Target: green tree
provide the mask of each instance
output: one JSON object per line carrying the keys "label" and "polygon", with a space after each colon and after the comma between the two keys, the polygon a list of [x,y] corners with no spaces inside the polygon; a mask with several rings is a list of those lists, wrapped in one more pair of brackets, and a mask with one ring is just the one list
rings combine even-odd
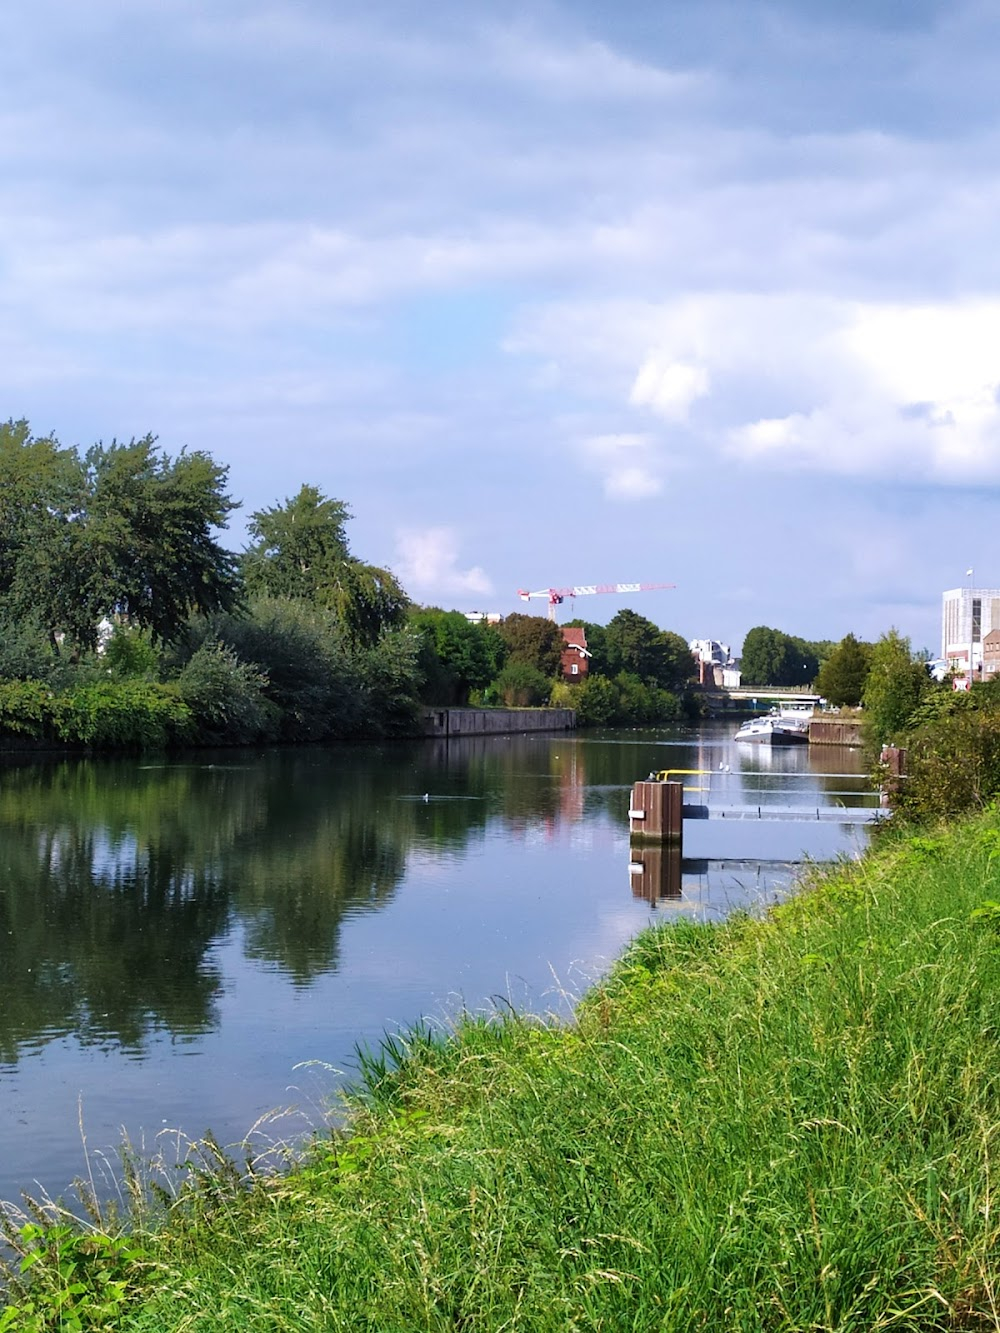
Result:
{"label": "green tree", "polygon": [[343,502],[326,498],[315,486],[303,485],[295,496],[278,506],[252,513],[249,530],[253,543],[243,554],[242,569],[248,591],[262,596],[303,598],[336,613],[350,638],[361,646],[372,646],[384,630],[402,627],[410,601],[394,575],[386,569],[364,563],[350,554],[344,530],[351,511]]}
{"label": "green tree", "polygon": [[880,638],[871,651],[870,666],[863,692],[866,742],[870,750],[877,750],[881,745],[900,738],[931,683],[924,664],[914,660],[908,639],[892,628]]}
{"label": "green tree", "polygon": [[468,702],[470,691],[484,689],[498,674],[506,657],[506,645],[495,628],[489,625],[472,623],[460,612],[424,608],[410,613],[409,625],[422,636],[419,663],[425,680],[420,695],[426,703],[451,704]]}
{"label": "green tree", "polygon": [[206,612],[235,605],[238,595],[235,561],[212,537],[212,529],[224,526],[235,504],[224,492],[227,470],[202,452],[182,453],[173,461],[155,447],[155,437],[92,447],[83,460],[51,439],[33,439],[24,421],[0,427],[0,599],[8,616],[39,619],[54,646],[63,635],[78,649],[94,649],[101,619],[120,615],[161,642],[176,638],[191,610]]}
{"label": "green tree", "polygon": [[767,626],[757,626],[747,632],[741,656],[741,675],[743,683],[750,685],[810,685],[818,674],[819,662],[814,646],[801,639]]}
{"label": "green tree", "polygon": [[816,680],[816,690],[833,706],[857,706],[861,702],[868,673],[871,654],[871,645],[857,640],[853,633],[848,633],[832,651],[820,667]]}
{"label": "green tree", "polygon": [[616,676],[623,672],[671,692],[684,691],[695,670],[695,662],[685,640],[673,632],[660,630],[653,622],[629,609],[622,609],[609,623],[605,632],[605,649],[608,671]]}
{"label": "green tree", "polygon": [[565,642],[558,626],[543,617],[515,613],[506,617],[499,626],[499,633],[507,648],[507,665],[518,664],[529,666],[546,678],[558,673]]}

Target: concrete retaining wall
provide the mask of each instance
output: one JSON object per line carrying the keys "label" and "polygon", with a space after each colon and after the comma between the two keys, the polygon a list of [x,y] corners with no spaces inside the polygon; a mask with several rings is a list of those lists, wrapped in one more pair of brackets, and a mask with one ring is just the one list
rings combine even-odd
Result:
{"label": "concrete retaining wall", "polygon": [[576,725],[575,710],[562,708],[486,709],[462,708],[426,709],[421,718],[421,734],[428,737],[453,738],[468,736],[497,735],[547,731],[565,731],[574,729]]}
{"label": "concrete retaining wall", "polygon": [[810,722],[809,733],[809,743],[814,744],[838,745],[858,747],[862,744],[861,723],[856,721],[820,720],[814,719]]}

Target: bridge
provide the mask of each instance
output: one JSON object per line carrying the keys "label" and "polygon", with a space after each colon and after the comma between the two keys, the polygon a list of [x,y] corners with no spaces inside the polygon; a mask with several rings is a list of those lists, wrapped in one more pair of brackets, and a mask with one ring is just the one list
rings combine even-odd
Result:
{"label": "bridge", "polygon": [[761,685],[730,688],[703,689],[700,694],[707,704],[711,713],[731,712],[736,713],[766,711],[783,704],[798,704],[806,706],[818,706],[822,701],[822,696],[804,688]]}
{"label": "bridge", "polygon": [[784,703],[794,703],[817,706],[822,702],[822,696],[805,689],[794,687],[777,687],[763,685],[759,686],[744,686],[714,691],[735,700],[755,702],[759,704]]}

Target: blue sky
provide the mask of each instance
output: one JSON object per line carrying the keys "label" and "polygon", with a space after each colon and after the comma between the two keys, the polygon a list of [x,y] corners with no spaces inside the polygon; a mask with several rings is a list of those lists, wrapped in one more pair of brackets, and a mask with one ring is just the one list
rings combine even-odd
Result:
{"label": "blue sky", "polygon": [[675,590],[577,599],[575,613],[604,622],[626,603],[670,630],[739,644],[761,622],[807,637],[876,636],[892,625],[937,652],[941,591],[965,582],[1000,585],[994,535],[1000,486],[1000,105],[995,95],[1000,5],[962,0],[606,3],[342,4],[305,0],[34,0],[5,14],[0,119],[0,411],[75,445],[154,432],[167,452],[203,448],[230,467],[230,491],[244,503],[224,540],[239,550],[247,515],[312,483],[351,506],[354,553],[394,569],[416,601],[464,609],[524,611],[516,589],[626,581],[675,583]]}

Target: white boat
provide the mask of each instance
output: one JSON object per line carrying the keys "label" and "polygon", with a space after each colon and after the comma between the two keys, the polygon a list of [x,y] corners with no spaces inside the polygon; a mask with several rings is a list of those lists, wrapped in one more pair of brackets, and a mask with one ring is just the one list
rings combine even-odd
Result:
{"label": "white boat", "polygon": [[777,744],[807,743],[809,738],[809,720],[811,716],[811,710],[807,713],[802,709],[776,710],[764,715],[754,717],[743,723],[735,734],[734,740]]}

